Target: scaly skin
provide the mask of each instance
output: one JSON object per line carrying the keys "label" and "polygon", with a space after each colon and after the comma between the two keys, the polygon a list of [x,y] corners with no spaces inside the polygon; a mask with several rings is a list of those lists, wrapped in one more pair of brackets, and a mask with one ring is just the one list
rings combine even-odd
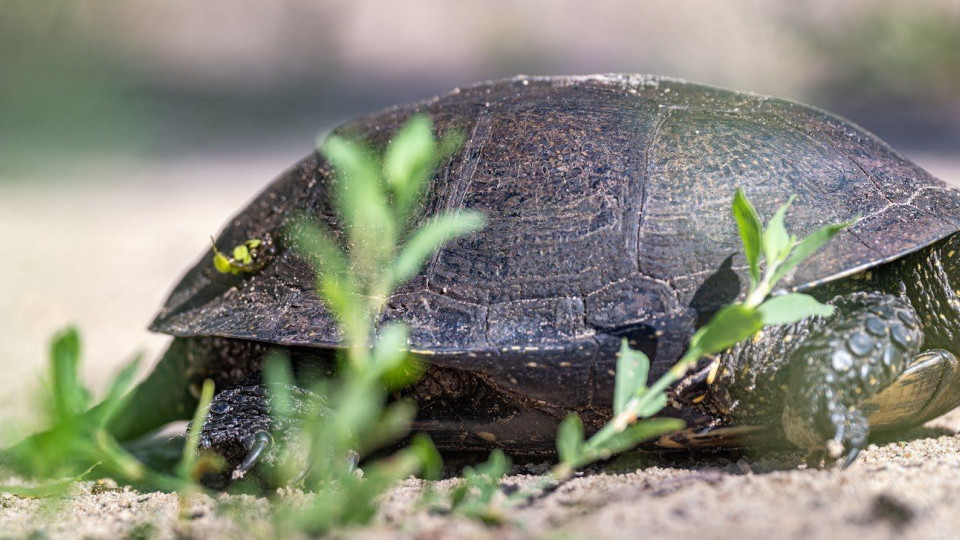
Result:
{"label": "scaly skin", "polygon": [[[717,376],[710,386],[707,407],[739,424],[780,424],[787,439],[804,449],[824,450],[835,459],[846,450],[851,459],[866,443],[870,425],[862,405],[891,385],[912,364],[930,355],[917,356],[923,351],[943,347],[943,362],[952,363],[960,320],[960,309],[955,290],[960,288],[960,267],[956,255],[960,245],[960,236],[955,235],[929,248],[864,274],[819,289],[820,295],[842,292],[828,301],[838,309],[830,318],[810,318],[791,325],[767,329],[751,341],[739,344],[721,356]],[[938,405],[940,414],[960,403],[960,382],[950,379],[928,386],[928,391],[943,394],[942,385],[952,385],[954,398]],[[928,377],[939,377],[940,367],[932,367]],[[931,399],[934,394],[909,396],[917,400]]]}
{"label": "scaly skin", "polygon": [[[224,458],[230,467],[221,474],[208,475],[203,482],[214,487],[220,487],[241,476],[260,463],[272,466],[279,462],[281,448],[296,449],[292,439],[296,434],[297,424],[309,411],[319,407],[321,411],[326,411],[322,397],[296,385],[285,386],[290,400],[290,416],[281,418],[271,414],[270,390],[278,385],[263,384],[259,373],[254,373],[241,382],[217,394],[210,406],[210,411],[199,441],[199,451],[212,450]],[[306,456],[291,456],[303,461],[300,466],[303,471],[307,470]],[[274,436],[282,437],[282,441],[275,441]]]}

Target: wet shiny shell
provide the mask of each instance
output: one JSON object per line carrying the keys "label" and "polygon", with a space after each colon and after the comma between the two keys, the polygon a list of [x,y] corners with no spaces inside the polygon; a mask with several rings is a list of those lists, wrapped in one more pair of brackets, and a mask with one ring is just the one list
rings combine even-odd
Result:
{"label": "wet shiny shell", "polygon": [[[416,277],[392,296],[383,319],[406,321],[412,329],[411,345],[436,364],[472,370],[503,387],[529,397],[576,407],[610,403],[616,347],[624,334],[654,358],[653,376],[677,359],[698,322],[745,290],[744,259],[729,205],[736,187],[742,187],[764,217],[794,194],[798,196],[787,218],[788,229],[800,237],[826,224],[862,218],[784,280],[784,287],[804,288],[882,264],[953,233],[960,228],[960,194],[904,158],[873,135],[843,119],[798,103],[656,77],[614,76],[521,78],[481,84],[424,102],[402,106],[349,123],[337,130],[383,146],[413,112],[431,114],[441,134],[455,128],[467,134],[463,148],[436,173],[421,217],[466,207],[485,213],[490,223],[483,231],[445,246]],[[282,231],[292,217],[306,213],[337,232],[339,224],[330,196],[334,175],[322,158],[313,153],[288,170],[227,224],[217,243],[223,250],[252,238],[273,239],[275,252],[260,273],[238,277],[218,274],[206,253],[176,287],[151,328],[178,336],[224,336],[291,345],[330,347],[338,345],[337,326],[313,291],[314,270],[290,248]]]}

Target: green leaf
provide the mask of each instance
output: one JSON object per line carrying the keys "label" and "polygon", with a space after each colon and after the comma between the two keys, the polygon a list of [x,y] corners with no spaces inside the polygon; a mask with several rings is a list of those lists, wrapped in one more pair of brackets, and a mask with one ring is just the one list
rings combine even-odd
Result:
{"label": "green leaf", "polygon": [[80,382],[78,374],[78,369],[80,350],[80,337],[75,327],[69,327],[55,336],[51,349],[52,377],[52,385],[54,405],[55,422],[65,421],[86,411],[90,403],[90,395]]}
{"label": "green leaf", "polygon": [[99,413],[99,423],[101,427],[105,427],[123,407],[126,402],[126,392],[131,388],[142,358],[139,354],[123,368],[120,372],[113,380],[104,399],[96,409]]}
{"label": "green leaf", "polygon": [[742,189],[738,188],[734,197],[732,208],[744,249],[744,255],[749,265],[751,278],[754,285],[760,280],[760,272],[759,265],[761,246],[763,239],[763,231],[761,222],[755,208],[745,195]]}
{"label": "green leaf", "polygon": [[405,388],[422,379],[426,369],[425,363],[411,354],[405,354],[401,362],[390,370],[382,374],[380,382],[386,391],[391,392]]}
{"label": "green leaf", "polygon": [[[289,359],[285,354],[277,351],[270,351],[262,361],[262,373],[266,389],[272,426],[286,425],[291,426],[299,426],[293,437],[276,437],[274,443],[278,445],[277,454],[280,458],[275,467],[271,468],[272,480],[279,485],[287,485],[302,472],[302,465],[298,457],[308,453],[309,447],[309,431],[317,427],[319,416],[326,410],[321,399],[310,400],[303,411],[296,411],[292,389],[296,383]],[[324,395],[314,392],[320,384],[311,387],[310,395]],[[315,420],[308,424],[304,422],[304,418]]]}
{"label": "green leaf", "polygon": [[763,248],[765,257],[768,265],[779,264],[786,255],[792,246],[789,235],[786,230],[784,221],[786,213],[796,196],[791,196],[786,203],[779,208],[769,222],[763,234]]}
{"label": "green leaf", "polygon": [[177,467],[178,476],[187,480],[200,480],[194,477],[194,467],[197,462],[199,439],[208,415],[214,392],[214,382],[210,379],[206,379],[202,385],[200,399],[191,424],[190,432],[183,450],[182,457]]}
{"label": "green leaf", "polygon": [[334,136],[327,139],[322,151],[334,166],[337,174],[337,207],[344,221],[344,226],[354,258],[359,264],[357,271],[368,273],[377,271],[377,266],[390,251],[395,241],[395,226],[380,174],[381,170],[379,161],[366,145]]}
{"label": "green leaf", "polygon": [[304,256],[310,259],[312,263],[318,267],[321,273],[335,274],[341,276],[345,276],[349,268],[345,254],[338,244],[327,232],[305,217],[299,217],[293,221],[287,229],[294,241],[294,248]]}
{"label": "green leaf", "polygon": [[215,252],[213,259],[213,264],[215,268],[218,272],[223,274],[234,273],[234,270],[230,263],[228,258],[224,254],[219,252]]}
{"label": "green leaf", "polygon": [[44,498],[57,497],[65,495],[79,482],[83,480],[100,464],[98,463],[88,468],[85,472],[72,477],[41,484],[28,486],[20,485],[10,485],[6,486],[0,485],[0,493],[6,493],[24,498]]}
{"label": "green leaf", "polygon": [[284,354],[277,352],[269,352],[262,362],[262,372],[264,381],[269,390],[268,395],[271,416],[276,420],[282,422],[293,418],[293,398],[290,391],[295,382],[289,359]]}
{"label": "green leaf", "polygon": [[416,115],[409,119],[395,136],[387,148],[384,158],[384,170],[387,180],[399,198],[407,198],[419,189],[432,169],[436,155],[436,144],[433,134],[433,128],[431,120],[425,115]]}
{"label": "green leaf", "polygon": [[353,320],[359,308],[357,299],[358,293],[356,284],[351,277],[350,268],[345,254],[329,234],[309,220],[303,217],[294,220],[287,229],[294,242],[295,249],[304,256],[310,259],[317,270],[317,289],[332,311],[342,323]]}
{"label": "green leaf", "polygon": [[[344,180],[346,184],[354,184],[358,186],[376,186],[380,181],[379,160],[369,147],[359,140],[354,141],[338,136],[331,136],[322,145],[321,152],[331,163],[336,170],[339,179]],[[381,205],[385,208],[386,204]]]}
{"label": "green leaf", "polygon": [[478,475],[483,475],[488,477],[492,480],[498,480],[508,472],[512,464],[503,451],[499,449],[495,449],[490,454],[487,461],[477,466],[472,470]]}
{"label": "green leaf", "polygon": [[572,464],[576,463],[581,459],[584,448],[584,430],[582,422],[579,416],[575,413],[571,413],[562,421],[558,429],[557,438],[557,449],[559,458],[562,462]]}
{"label": "green leaf", "polygon": [[470,486],[465,483],[462,483],[449,492],[449,502],[451,510],[455,510],[461,506],[461,504],[465,502]]}
{"label": "green leaf", "polygon": [[408,352],[408,342],[409,330],[405,324],[398,322],[392,322],[383,326],[380,331],[372,354],[373,364],[371,376],[379,377],[381,385],[388,391],[398,390],[407,386],[420,379],[424,372],[424,365]]}
{"label": "green leaf", "polygon": [[816,231],[797,243],[787,259],[777,270],[774,275],[772,282],[774,284],[784,277],[787,273],[815,253],[818,249],[844,229],[855,223],[858,219],[855,219],[844,223],[829,225],[822,228]]}
{"label": "green leaf", "polygon": [[618,357],[615,380],[614,407],[614,415],[620,414],[629,400],[646,386],[650,363],[648,358],[643,352],[631,349],[626,338],[623,337]]}
{"label": "green leaf", "polygon": [[233,259],[243,264],[248,264],[252,263],[252,258],[247,245],[242,245],[235,246],[233,250]]}
{"label": "green leaf", "polygon": [[426,434],[419,433],[413,436],[411,442],[407,448],[415,454],[419,460],[421,465],[421,477],[426,480],[438,480],[442,477],[443,467],[442,456],[436,448],[432,441]]}
{"label": "green leaf", "polygon": [[757,309],[761,316],[765,326],[774,325],[790,324],[811,316],[829,316],[833,314],[834,307],[821,303],[811,296],[799,293],[791,293],[772,297],[763,302]]}
{"label": "green leaf", "polygon": [[372,355],[373,360],[374,374],[378,377],[402,364],[408,353],[408,340],[409,332],[406,325],[399,322],[393,322],[386,325],[380,330]]}
{"label": "green leaf", "polygon": [[356,427],[361,436],[357,438],[356,450],[365,455],[369,452],[395,442],[409,433],[413,421],[416,414],[416,407],[412,401],[400,400],[391,403],[380,410],[380,416],[362,432],[359,428],[360,424],[353,423],[350,427]]}
{"label": "green leaf", "polygon": [[428,222],[414,234],[402,249],[393,266],[392,283],[394,287],[407,281],[418,272],[428,257],[432,255],[447,242],[453,239],[470,233],[483,227],[485,223],[483,215],[477,212],[465,210],[454,213],[448,213],[437,216]]}
{"label": "green leaf", "polygon": [[685,424],[682,420],[671,418],[655,418],[640,421],[630,426],[607,441],[600,450],[613,455],[633,448],[643,442],[650,440],[663,434],[672,432],[683,428]]}
{"label": "green leaf", "polygon": [[703,327],[696,332],[691,340],[689,349],[697,351],[701,355],[706,355],[718,353],[752,335],[763,327],[763,319],[758,311],[739,304],[731,304],[723,308]]}
{"label": "green leaf", "polygon": [[661,392],[652,397],[651,400],[637,410],[637,416],[641,418],[650,418],[662,410],[668,403],[667,393]]}

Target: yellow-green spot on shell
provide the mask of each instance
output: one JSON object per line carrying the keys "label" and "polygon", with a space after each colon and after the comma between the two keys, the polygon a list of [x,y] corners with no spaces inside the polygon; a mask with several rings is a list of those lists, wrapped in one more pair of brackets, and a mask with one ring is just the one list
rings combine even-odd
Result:
{"label": "yellow-green spot on shell", "polygon": [[233,269],[229,261],[226,256],[218,252],[214,254],[213,261],[214,266],[217,271],[224,274],[228,273],[232,273]]}
{"label": "yellow-green spot on shell", "polygon": [[243,264],[248,264],[252,263],[252,257],[246,245],[237,245],[233,250],[233,256],[234,260],[241,262]]}
{"label": "yellow-green spot on shell", "polygon": [[255,258],[259,258],[259,251],[265,242],[259,239],[250,239],[232,249],[229,257],[218,250],[214,241],[211,237],[212,249],[214,256],[213,265],[218,272],[226,274],[239,275],[242,273],[252,273],[258,271],[263,265],[263,261],[255,261]]}

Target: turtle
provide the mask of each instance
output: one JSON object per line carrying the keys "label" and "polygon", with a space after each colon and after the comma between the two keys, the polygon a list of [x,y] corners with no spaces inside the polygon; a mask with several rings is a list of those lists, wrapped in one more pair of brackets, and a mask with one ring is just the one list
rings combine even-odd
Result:
{"label": "turtle", "polygon": [[[960,234],[960,192],[916,166],[872,134],[845,119],[796,102],[656,76],[612,75],[520,77],[478,84],[352,120],[333,131],[382,148],[412,115],[428,114],[439,133],[464,132],[464,144],[438,167],[418,214],[422,221],[441,211],[469,208],[486,214],[487,227],[441,248],[417,275],[391,295],[378,322],[402,321],[410,327],[409,350],[426,364],[422,379],[395,395],[419,403],[414,429],[428,434],[440,450],[502,449],[515,454],[552,454],[558,425],[571,411],[579,414],[590,432],[611,418],[617,353],[623,339],[651,359],[650,377],[658,377],[681,357],[693,333],[717,311],[745,294],[748,272],[729,202],[741,188],[764,216],[795,195],[786,226],[800,237],[829,224],[856,221],[784,278],[773,294],[801,290],[836,308],[834,314],[767,329],[722,354],[706,359],[673,387],[661,415],[685,420],[687,428],[655,440],[659,448],[711,448],[751,444],[761,433],[835,460],[853,460],[872,432],[918,425],[960,405]],[[182,278],[149,328],[174,337],[155,370],[135,389],[124,414],[109,425],[118,439],[129,440],[193,413],[199,382],[211,377],[218,387],[199,444],[220,452],[232,468],[245,473],[263,456],[272,429],[259,368],[271,350],[284,350],[297,370],[329,367],[341,342],[336,323],[314,289],[316,269],[292,247],[286,228],[296,216],[309,216],[336,233],[340,224],[331,200],[334,170],[319,152],[313,152],[284,172],[226,224],[215,245],[255,247],[255,269],[220,273],[208,252]]]}

